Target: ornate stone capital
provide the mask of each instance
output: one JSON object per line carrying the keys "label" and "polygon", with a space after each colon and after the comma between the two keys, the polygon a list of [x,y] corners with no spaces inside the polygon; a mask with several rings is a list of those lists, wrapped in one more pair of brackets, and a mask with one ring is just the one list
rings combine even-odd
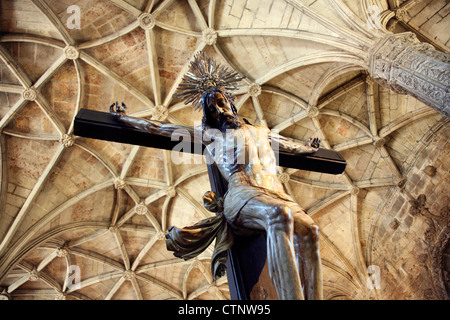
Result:
{"label": "ornate stone capital", "polygon": [[218,36],[216,31],[214,29],[210,28],[207,28],[203,30],[202,35],[202,40],[208,45],[213,45],[216,43],[217,39]]}
{"label": "ornate stone capital", "polygon": [[67,59],[72,60],[78,59],[79,57],[79,52],[75,47],[71,46],[66,46],[63,51]]}
{"label": "ornate stone capital", "polygon": [[156,20],[155,19],[151,14],[147,13],[142,13],[138,18],[139,25],[142,29],[147,30],[153,29],[156,24]]}
{"label": "ornate stone capital", "polygon": [[417,37],[412,33],[390,34],[379,40],[377,44],[369,51],[369,72],[373,79],[396,92],[396,89],[403,92],[397,92],[404,94],[406,92],[400,88],[396,88],[394,79],[392,79],[391,70],[394,64],[398,65],[398,61],[408,45],[419,43]]}
{"label": "ornate stone capital", "polygon": [[408,94],[414,97],[448,117],[450,116],[450,93],[448,89],[450,86],[450,55],[437,51],[429,44],[420,42],[414,34],[410,32],[396,34],[390,34],[379,40],[377,44],[369,51],[369,71],[372,78],[380,84],[399,94]]}
{"label": "ornate stone capital", "polygon": [[407,21],[409,16],[407,12],[407,10],[400,8],[396,10],[395,11],[395,16],[397,20],[405,22]]}

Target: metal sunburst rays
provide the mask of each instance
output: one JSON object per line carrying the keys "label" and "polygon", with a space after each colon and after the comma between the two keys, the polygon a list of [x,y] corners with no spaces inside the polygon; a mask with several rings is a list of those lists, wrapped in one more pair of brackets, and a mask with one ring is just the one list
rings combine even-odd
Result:
{"label": "metal sunburst rays", "polygon": [[189,69],[184,76],[180,84],[174,97],[182,99],[186,105],[191,104],[194,110],[198,110],[201,109],[201,98],[204,93],[213,87],[221,87],[225,90],[224,94],[231,100],[234,98],[230,92],[238,89],[238,83],[246,77],[233,71],[229,71],[227,67],[217,64],[215,60],[207,55],[202,51],[195,53],[194,61],[191,61]]}

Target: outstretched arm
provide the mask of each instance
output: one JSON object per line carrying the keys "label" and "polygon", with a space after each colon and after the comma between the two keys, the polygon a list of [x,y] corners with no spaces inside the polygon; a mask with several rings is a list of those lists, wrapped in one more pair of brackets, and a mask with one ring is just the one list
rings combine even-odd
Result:
{"label": "outstretched arm", "polygon": [[143,131],[168,137],[172,137],[172,135],[176,130],[181,136],[185,133],[190,135],[191,141],[195,140],[194,139],[194,128],[192,127],[180,125],[176,125],[169,123],[154,120],[150,120],[133,117],[126,115],[126,105],[122,102],[120,106],[117,102],[110,105],[110,113],[116,117],[120,121],[128,126],[139,129]]}
{"label": "outstretched arm", "polygon": [[275,144],[278,144],[278,149],[281,151],[286,151],[290,153],[312,153],[318,151],[320,144],[320,138],[310,138],[308,142],[305,145],[289,140],[281,135],[270,132],[269,137],[273,148]]}

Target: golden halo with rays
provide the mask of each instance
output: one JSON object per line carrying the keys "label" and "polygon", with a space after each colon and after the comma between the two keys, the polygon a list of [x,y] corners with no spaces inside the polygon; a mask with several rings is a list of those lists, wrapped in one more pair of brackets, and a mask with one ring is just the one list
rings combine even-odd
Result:
{"label": "golden halo with rays", "polygon": [[199,110],[201,107],[201,98],[204,93],[214,87],[223,88],[223,92],[227,97],[228,99],[233,100],[233,96],[231,92],[238,89],[238,83],[246,77],[234,71],[230,71],[227,67],[220,65],[211,57],[208,56],[202,51],[195,53],[194,59],[190,64],[189,69],[184,76],[180,84],[174,97],[182,99],[186,105],[191,104],[194,110]]}

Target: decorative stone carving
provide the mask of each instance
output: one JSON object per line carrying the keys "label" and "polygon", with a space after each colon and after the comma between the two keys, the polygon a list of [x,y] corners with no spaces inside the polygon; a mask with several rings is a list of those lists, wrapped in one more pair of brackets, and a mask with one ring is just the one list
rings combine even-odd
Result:
{"label": "decorative stone carving", "polygon": [[425,225],[428,227],[425,229],[424,236],[425,241],[431,244],[434,240],[436,232],[436,227],[432,219],[426,218],[425,219]]}
{"label": "decorative stone carving", "polygon": [[122,276],[123,276],[124,279],[130,281],[134,279],[136,275],[134,271],[132,270],[128,270],[124,271]]}
{"label": "decorative stone carving", "polygon": [[317,117],[319,114],[319,109],[317,107],[313,106],[308,106],[307,111],[306,109],[308,117],[313,118]]}
{"label": "decorative stone carving", "polygon": [[28,276],[28,280],[31,281],[35,281],[39,280],[39,272],[35,269],[34,269],[30,271]]}
{"label": "decorative stone carving", "polygon": [[406,179],[402,177],[398,177],[396,180],[396,184],[399,188],[403,188],[404,187],[406,183]]}
{"label": "decorative stone carving", "polygon": [[285,173],[281,173],[279,176],[280,181],[283,183],[288,183],[290,179],[290,175],[289,174],[284,172]]}
{"label": "decorative stone carving", "polygon": [[429,165],[425,167],[423,171],[428,175],[428,176],[433,177],[435,176],[437,171],[435,167],[430,165]]}
{"label": "decorative stone carving", "polygon": [[138,215],[144,215],[148,212],[148,208],[146,207],[144,203],[142,203],[138,204],[135,208],[135,213]]}
{"label": "decorative stone carving", "polygon": [[376,137],[373,139],[375,147],[380,148],[385,145],[387,141],[386,140],[385,138]]}
{"label": "decorative stone carving", "polygon": [[147,13],[142,13],[138,18],[139,25],[142,29],[147,30],[153,29],[156,24],[156,21],[154,17],[151,14]]}
{"label": "decorative stone carving", "polygon": [[[423,241],[427,244],[428,248],[427,252],[419,255],[418,259],[423,268],[429,271],[432,280],[433,288],[427,289],[426,298],[444,300],[448,299],[448,292],[446,274],[445,266],[446,252],[450,251],[448,248],[450,229],[449,218],[448,214],[443,213],[444,210],[440,210],[439,214],[433,214],[426,206],[427,198],[425,194],[421,194],[416,198],[410,197],[410,214],[414,216],[420,216],[424,231],[423,237]],[[448,205],[443,206],[448,210]]]}
{"label": "decorative stone carving", "polygon": [[450,274],[448,269],[450,265],[446,261],[448,258],[450,234],[450,227],[447,221],[447,225],[443,227],[443,228],[435,240],[434,244],[431,248],[430,256],[431,260],[431,266],[430,270],[434,286],[434,290],[437,294],[437,298],[441,300],[448,300],[450,291],[448,286]]}
{"label": "decorative stone carving", "polygon": [[413,200],[410,200],[409,202],[411,206],[409,211],[411,215],[415,216],[421,213],[422,210],[425,209],[426,197],[425,195],[420,195],[417,199]]}
{"label": "decorative stone carving", "polygon": [[356,196],[357,195],[359,194],[360,189],[358,187],[354,186],[353,186],[350,191],[351,194]]}
{"label": "decorative stone carving", "polygon": [[214,29],[210,28],[207,28],[203,30],[202,35],[202,40],[208,45],[213,45],[216,43],[217,39],[218,36],[216,31]]}
{"label": "decorative stone carving", "polygon": [[118,231],[119,233],[119,228],[116,226],[111,226],[110,228],[109,226],[109,231],[113,234],[117,233]]}
{"label": "decorative stone carving", "polygon": [[176,196],[176,191],[174,187],[172,186],[171,186],[167,188],[167,195],[172,198]]}
{"label": "decorative stone carving", "polygon": [[399,21],[396,19],[390,19],[387,24],[386,27],[386,28],[389,32],[393,32],[395,29]]}
{"label": "decorative stone carving", "polygon": [[73,138],[69,135],[68,134],[64,134],[60,139],[61,144],[66,148],[73,146],[74,142]]}
{"label": "decorative stone carving", "polygon": [[116,189],[123,189],[127,186],[126,185],[125,181],[119,178],[118,178],[114,181],[114,185]]}
{"label": "decorative stone carving", "polygon": [[426,206],[426,200],[427,198],[425,194],[421,194],[416,198],[418,199],[413,199],[409,201],[409,202],[411,206],[409,211],[412,216],[420,214],[431,219],[435,221],[444,221],[447,219],[448,215],[445,209],[440,211],[439,214],[433,214]]}
{"label": "decorative stone carving", "polygon": [[431,45],[424,43],[420,43],[417,38],[413,33],[408,32],[397,34],[390,34],[383,38],[373,47],[369,53],[369,71],[373,79],[384,86],[399,94],[409,94],[448,117],[450,116],[450,95],[449,91],[450,83],[450,55],[437,51]]}
{"label": "decorative stone carving", "polygon": [[167,119],[169,113],[168,108],[162,105],[158,105],[154,107],[152,111],[152,117],[151,115],[152,120],[163,121]]}
{"label": "decorative stone carving", "polygon": [[395,16],[397,20],[405,22],[408,21],[409,15],[408,16],[407,10],[403,9],[404,8],[400,8],[395,11]]}
{"label": "decorative stone carving", "polygon": [[162,231],[157,234],[157,239],[163,241],[161,240],[166,240],[166,238],[165,233],[167,233]]}
{"label": "decorative stone carving", "polygon": [[32,87],[27,89],[22,92],[22,97],[26,100],[31,101],[35,101],[37,97],[37,90],[34,88]]}
{"label": "decorative stone carving", "polygon": [[65,248],[58,248],[56,252],[57,257],[61,257],[59,258],[65,257],[69,254],[68,250]]}
{"label": "decorative stone carving", "polygon": [[64,53],[67,59],[72,60],[78,59],[79,57],[79,52],[75,47],[71,46],[66,46],[64,49]]}
{"label": "decorative stone carving", "polygon": [[439,216],[442,217],[442,220],[447,220],[450,215],[450,207],[448,206],[444,206],[444,208],[443,206],[439,212]]}
{"label": "decorative stone carving", "polygon": [[250,96],[255,97],[259,96],[261,94],[262,90],[260,85],[256,83],[252,83],[248,88],[248,93]]}
{"label": "decorative stone carving", "polygon": [[64,293],[60,292],[56,294],[54,298],[54,300],[66,300],[66,297]]}

